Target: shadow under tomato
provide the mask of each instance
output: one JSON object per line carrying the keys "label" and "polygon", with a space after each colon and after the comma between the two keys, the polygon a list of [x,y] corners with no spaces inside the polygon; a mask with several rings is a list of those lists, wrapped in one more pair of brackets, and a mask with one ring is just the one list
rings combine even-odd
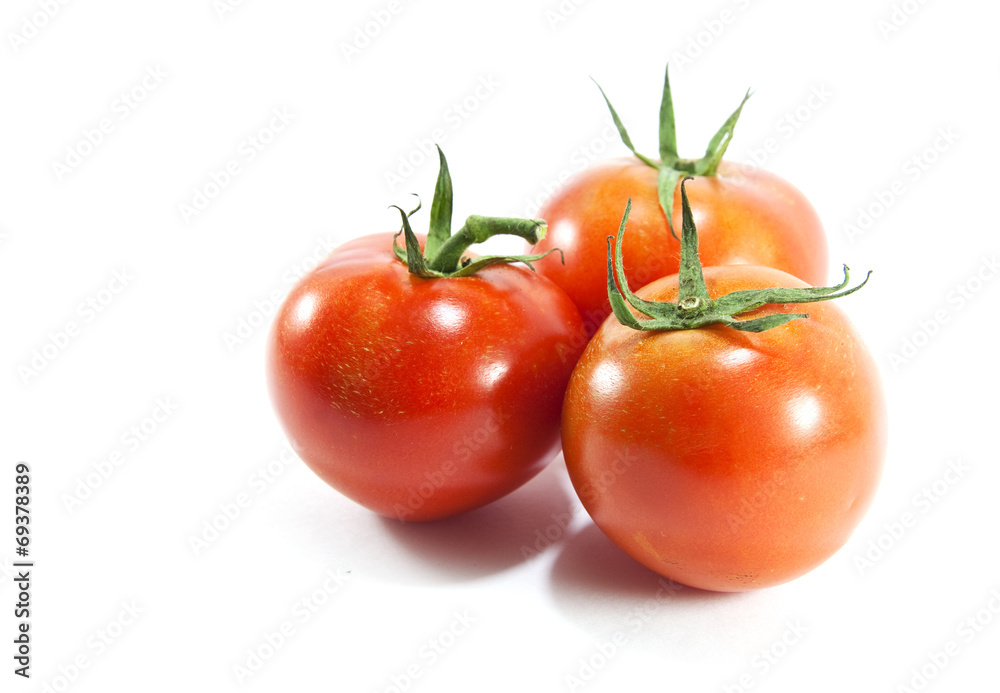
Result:
{"label": "shadow under tomato", "polygon": [[616,545],[592,522],[570,537],[563,547],[553,567],[552,582],[558,592],[570,598],[588,599],[596,595],[605,595],[613,599],[645,599],[660,589],[672,599],[683,602],[719,600],[733,595],[694,588],[668,580],[634,560]]}
{"label": "shadow under tomato", "polygon": [[384,534],[407,559],[405,567],[394,561],[397,568],[381,576],[396,582],[412,583],[466,581],[497,573],[515,566],[536,555],[536,532],[553,522],[552,516],[570,512],[571,501],[562,479],[566,471],[560,457],[528,483],[505,497],[485,507],[451,518],[431,522],[407,523],[388,518],[379,518]]}
{"label": "shadow under tomato", "polygon": [[646,646],[678,661],[692,656],[698,659],[715,659],[708,652],[740,652],[747,643],[755,642],[760,624],[774,620],[774,598],[781,599],[772,591],[729,593],[714,592],[686,586],[663,577],[631,558],[591,523],[570,537],[562,545],[553,565],[550,580],[553,602],[566,618],[596,638],[607,638],[616,633],[623,635],[630,642],[643,641]]}

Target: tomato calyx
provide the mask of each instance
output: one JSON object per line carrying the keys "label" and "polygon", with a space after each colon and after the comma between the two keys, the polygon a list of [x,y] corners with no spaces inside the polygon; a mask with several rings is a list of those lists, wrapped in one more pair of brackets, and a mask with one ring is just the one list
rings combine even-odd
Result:
{"label": "tomato calyx", "polygon": [[672,217],[674,194],[677,184],[682,176],[714,176],[732,139],[735,126],[744,105],[751,95],[749,89],[739,105],[712,138],[707,146],[705,155],[698,159],[687,159],[679,157],[677,150],[675,120],[670,87],[668,66],[665,72],[663,90],[659,116],[659,162],[636,151],[624,125],[600,84],[595,81],[611,113],[615,125],[624,144],[640,160],[651,167],[658,169],[658,196],[672,235],[676,238]]}
{"label": "tomato calyx", "polygon": [[[844,279],[840,284],[828,287],[787,288],[783,287],[737,291],[712,299],[708,293],[698,252],[698,237],[685,187],[690,176],[680,180],[683,218],[678,294],[677,303],[642,300],[630,290],[624,272],[622,254],[622,241],[631,207],[631,198],[627,203],[617,236],[608,236],[607,281],[609,298],[614,315],[623,325],[638,330],[678,330],[695,329],[719,323],[745,332],[763,332],[796,319],[810,317],[805,313],[777,313],[749,320],[738,320],[736,316],[768,304],[798,304],[836,299],[853,293],[866,284],[871,275],[871,270],[860,284],[849,288],[849,268],[844,264]],[[638,319],[630,308],[647,317]]]}
{"label": "tomato calyx", "polygon": [[[393,249],[397,258],[407,266],[410,273],[423,278],[466,277],[485,267],[498,264],[523,263],[534,272],[533,262],[541,259],[558,249],[535,255],[487,255],[471,259],[464,254],[471,245],[483,242],[496,235],[512,235],[521,237],[533,245],[545,237],[546,225],[543,220],[473,215],[469,216],[462,227],[452,235],[451,228],[453,201],[452,181],[444,153],[438,145],[440,167],[432,202],[430,225],[423,253],[408,219],[421,208],[420,202],[413,211],[407,212],[394,204],[390,207],[399,210],[402,220],[402,229],[393,237]],[[405,249],[399,246],[397,238],[404,235]]]}

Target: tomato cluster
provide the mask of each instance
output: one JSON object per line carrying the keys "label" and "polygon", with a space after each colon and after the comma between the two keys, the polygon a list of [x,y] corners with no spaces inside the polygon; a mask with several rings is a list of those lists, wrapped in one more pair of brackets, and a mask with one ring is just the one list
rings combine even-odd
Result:
{"label": "tomato cluster", "polygon": [[[701,160],[677,156],[669,81],[664,81],[658,158],[639,155],[609,101],[612,117],[634,158],[595,166],[567,182],[533,220],[472,216],[452,234],[452,181],[443,153],[426,236],[412,232],[411,213],[400,209],[401,231],[358,238],[336,249],[294,288],[277,314],[267,344],[267,376],[273,404],[294,450],[319,477],[348,497],[377,513],[402,520],[436,520],[474,509],[508,494],[538,473],[562,448],[570,480],[595,524],[630,556],[662,575],[692,586],[727,592],[784,583],[818,566],[841,547],[861,519],[877,488],[886,441],[886,413],[877,369],[863,341],[842,311],[828,301],[856,291],[847,281],[826,288],[826,239],[816,213],[802,194],[774,175],[722,161],[743,103],[713,138]],[[522,237],[531,254],[478,257],[467,249],[499,233]]]}

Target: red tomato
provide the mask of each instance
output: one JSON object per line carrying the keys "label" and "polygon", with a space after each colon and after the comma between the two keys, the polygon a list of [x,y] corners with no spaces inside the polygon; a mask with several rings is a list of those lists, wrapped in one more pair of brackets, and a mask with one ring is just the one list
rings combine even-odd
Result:
{"label": "red tomato", "polygon": [[351,241],[337,249],[293,289],[276,316],[267,347],[268,382],[273,403],[294,450],[318,476],[348,497],[379,514],[406,520],[428,520],[446,517],[487,504],[514,490],[538,473],[558,451],[561,404],[568,378],[585,342],[578,312],[560,288],[522,266],[494,265],[462,278],[419,278],[393,255],[393,234],[378,234]]}
{"label": "red tomato", "polygon": [[[627,199],[632,198],[632,212],[623,248],[625,272],[632,289],[679,271],[680,242],[671,233],[658,199],[657,170],[636,158],[616,159],[588,169],[569,180],[541,209],[538,216],[547,222],[548,234],[531,252],[544,252],[557,247],[565,253],[565,265],[551,259],[539,263],[536,270],[563,288],[578,308],[591,334],[611,312],[607,297],[605,237],[618,226]],[[713,177],[698,176],[686,184],[699,238],[703,266],[745,264],[762,265],[780,269],[818,287],[826,283],[829,257],[824,230],[815,210],[801,192],[777,176],[759,168],[737,166],[723,160]],[[681,201],[679,184],[674,194],[673,225],[679,238],[681,226]]]}
{"label": "red tomato", "polygon": [[[741,315],[740,320],[807,309],[809,316],[757,334],[718,325],[681,331],[637,331],[609,317],[588,345],[571,378],[563,410],[563,450],[572,482],[594,522],[621,548],[652,570],[690,586],[719,591],[740,591],[779,584],[806,573],[834,554],[847,540],[872,500],[880,475],[886,440],[886,414],[879,376],[870,353],[840,309],[829,302],[807,305],[767,305]],[[737,290],[805,286],[800,280],[775,269],[753,266],[705,267],[705,281],[711,298]],[[635,293],[652,301],[676,301],[678,277],[662,278]]]}

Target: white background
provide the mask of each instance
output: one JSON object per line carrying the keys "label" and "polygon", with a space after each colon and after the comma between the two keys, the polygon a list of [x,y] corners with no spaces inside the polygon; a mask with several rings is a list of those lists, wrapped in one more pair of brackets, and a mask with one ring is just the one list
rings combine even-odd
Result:
{"label": "white background", "polygon": [[[924,669],[928,690],[999,690],[995,654],[1000,641],[996,420],[998,311],[996,136],[999,8],[986,2],[883,2],[805,3],[781,0],[698,3],[593,0],[557,3],[408,0],[356,3],[248,0],[223,13],[212,0],[166,2],[5,0],[0,16],[0,427],[0,559],[0,686],[4,691],[245,690],[362,691],[898,691]],[[382,520],[338,495],[289,456],[263,386],[261,314],[328,245],[399,226],[389,206],[431,196],[437,162],[420,154],[420,142],[437,132],[455,179],[457,214],[533,215],[535,201],[589,159],[623,154],[591,76],[606,87],[640,149],[653,154],[663,64],[670,59],[681,154],[695,157],[749,87],[753,89],[728,157],[758,162],[797,185],[812,201],[828,229],[832,277],[841,263],[876,272],[868,288],[843,301],[881,365],[890,408],[891,441],[878,499],[848,545],[820,569],[783,587],[736,595],[667,589],[597,532],[573,496],[561,458],[517,493],[467,516],[423,527]],[[19,459],[32,465],[32,679],[13,675],[13,469]],[[182,209],[233,159],[241,169],[199,214],[185,218]],[[265,654],[263,665],[239,682],[234,666],[247,666],[248,649]],[[846,227],[872,206],[877,218],[853,236]],[[555,540],[532,558],[524,555],[547,530]],[[288,114],[283,131],[267,133],[275,108]],[[249,161],[247,139],[257,135],[269,143]],[[272,652],[264,639],[285,625],[286,636]],[[234,520],[224,517],[242,493],[248,501]],[[94,475],[118,452],[107,479]]]}

